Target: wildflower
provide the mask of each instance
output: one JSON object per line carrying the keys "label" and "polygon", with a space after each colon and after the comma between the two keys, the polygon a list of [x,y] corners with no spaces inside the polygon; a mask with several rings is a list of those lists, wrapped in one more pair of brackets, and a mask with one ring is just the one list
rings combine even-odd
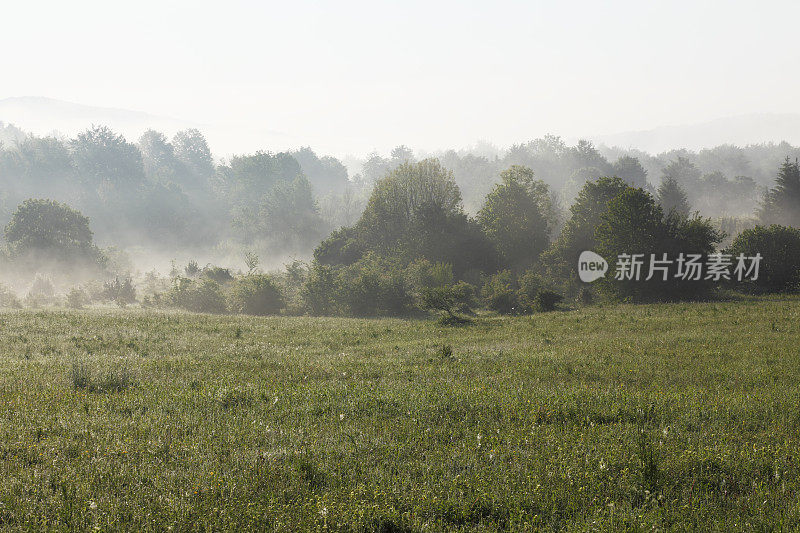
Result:
{"label": "wildflower", "polygon": [[97,503],[94,501],[89,501],[89,508],[93,510],[97,509]]}

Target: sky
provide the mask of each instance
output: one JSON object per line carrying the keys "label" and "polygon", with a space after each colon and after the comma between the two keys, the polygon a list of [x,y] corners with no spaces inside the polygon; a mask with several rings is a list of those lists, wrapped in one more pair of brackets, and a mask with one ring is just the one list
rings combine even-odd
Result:
{"label": "sky", "polygon": [[71,2],[5,2],[0,42],[4,51],[0,77],[0,97],[43,96],[89,105],[135,110],[221,128],[230,144],[275,149],[308,145],[333,154],[385,152],[399,143],[426,150],[467,146],[483,139],[503,147],[548,133],[574,137],[691,123],[747,113],[800,113],[800,47],[796,36],[800,2],[602,1],[481,1],[316,2],[184,1],[91,2],[78,0]]}

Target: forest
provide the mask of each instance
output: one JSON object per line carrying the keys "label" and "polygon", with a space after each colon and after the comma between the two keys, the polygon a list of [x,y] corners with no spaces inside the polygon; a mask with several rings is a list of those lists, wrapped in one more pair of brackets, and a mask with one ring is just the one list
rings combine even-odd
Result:
{"label": "forest", "polygon": [[[600,300],[659,301],[714,298],[729,291],[759,293],[797,290],[800,252],[800,148],[785,143],[718,147],[696,151],[677,149],[656,155],[580,141],[571,146],[553,135],[503,149],[482,142],[468,149],[420,154],[401,144],[386,157],[374,152],[348,166],[335,157],[318,155],[309,146],[277,154],[268,150],[216,159],[200,130],[181,130],[171,138],[150,129],[133,143],[105,126],[94,126],[72,138],[32,136],[9,124],[0,124],[0,218],[3,228],[1,305],[7,307],[135,305],[214,313],[368,316],[405,316],[435,313],[446,322],[463,323],[480,308],[507,314],[529,313]],[[577,280],[577,258],[584,250],[595,250],[613,266],[619,254],[689,254],[764,257],[758,279],[647,280],[603,279],[590,286]]]}

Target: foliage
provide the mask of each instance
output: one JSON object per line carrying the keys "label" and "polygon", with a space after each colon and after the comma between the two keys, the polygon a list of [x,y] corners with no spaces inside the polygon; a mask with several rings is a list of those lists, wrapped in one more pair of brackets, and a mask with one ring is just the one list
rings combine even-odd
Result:
{"label": "foliage", "polygon": [[339,279],[341,300],[350,315],[357,316],[378,316],[382,315],[399,316],[407,314],[413,306],[413,298],[406,279],[405,273],[400,265],[396,262],[392,262],[373,253],[367,253],[361,260],[341,270]]}
{"label": "foliage", "polygon": [[69,206],[50,200],[28,199],[20,205],[5,228],[5,237],[14,254],[19,255],[38,253],[59,260],[82,260],[92,262],[100,262],[101,256],[92,242],[92,232],[89,228],[89,219]]}
{"label": "foliage", "polygon": [[630,187],[622,179],[615,177],[605,177],[597,180],[587,182],[579,192],[576,200],[570,208],[570,214],[560,235],[550,248],[542,255],[541,262],[545,269],[554,276],[568,279],[574,282],[577,281],[577,264],[580,253],[587,250],[597,250],[598,242],[594,234],[603,221],[603,215],[608,211],[608,203]]}
{"label": "foliage", "polygon": [[121,307],[131,304],[136,302],[136,293],[131,277],[124,277],[121,282],[119,276],[112,280],[105,282],[103,288],[103,298],[114,302]]}
{"label": "foliage", "polygon": [[[615,298],[634,301],[657,300],[672,300],[684,298],[706,298],[715,285],[707,279],[693,280],[676,278],[674,270],[668,273],[665,280],[662,273],[657,272],[648,280],[650,274],[647,268],[651,256],[661,260],[666,255],[668,260],[674,261],[680,254],[700,254],[704,258],[711,254],[721,239],[721,235],[707,219],[697,218],[687,219],[673,212],[665,218],[663,212],[651,195],[641,189],[628,188],[608,203],[608,211],[602,216],[603,221],[595,232],[598,242],[597,252],[608,261],[611,274],[596,282],[598,286]],[[643,262],[638,281],[634,273],[633,279],[617,279],[613,272],[618,260],[624,253],[630,256],[641,254]]]}
{"label": "foliage", "polygon": [[209,279],[194,280],[183,277],[179,277],[174,280],[173,286],[164,298],[164,302],[168,305],[194,312],[219,314],[227,311],[226,299],[218,283]]}
{"label": "foliage", "polygon": [[11,289],[4,285],[5,284],[0,283],[0,308],[21,308],[22,304],[17,296]]}
{"label": "foliage", "polygon": [[685,192],[674,177],[668,176],[663,179],[658,189],[657,198],[659,204],[665,213],[673,212],[682,216],[688,216],[691,209]]}
{"label": "foliage", "polygon": [[774,188],[768,191],[764,198],[758,214],[762,224],[777,224],[787,226],[800,227],[800,164],[797,159],[793,162],[787,157],[779,169]]}
{"label": "foliage", "polygon": [[636,157],[626,155],[618,158],[613,165],[613,175],[623,179],[629,185],[636,188],[645,188],[647,185],[647,172]]}
{"label": "foliage", "polygon": [[502,314],[512,314],[518,311],[519,304],[512,274],[508,269],[487,277],[482,288],[482,298],[487,308]]}
{"label": "foliage", "polygon": [[497,250],[504,266],[518,270],[530,267],[549,243],[549,233],[546,219],[541,207],[549,201],[546,185],[540,182],[541,190],[536,189],[532,171],[526,167],[512,166],[501,174],[502,183],[496,186],[488,195],[484,205],[478,214],[477,219],[484,232]]}
{"label": "foliage", "polygon": [[89,300],[88,296],[84,290],[80,288],[76,287],[72,287],[66,297],[66,303],[69,308],[74,309],[81,309],[87,304]]}
{"label": "foliage", "polygon": [[451,264],[457,276],[492,268],[495,261],[495,253],[475,222],[463,212],[460,193],[451,174],[436,159],[427,159],[417,163],[405,162],[376,183],[364,212],[354,227],[340,229],[323,242],[314,252],[315,259],[328,265],[352,265],[368,252],[393,257],[405,264],[424,257],[433,262],[445,262]]}
{"label": "foliage", "polygon": [[332,266],[314,262],[309,269],[308,278],[302,289],[302,295],[307,309],[309,313],[316,316],[334,314],[336,307],[336,303],[340,295],[337,274]]}
{"label": "foliage", "polygon": [[755,292],[780,292],[800,290],[800,229],[776,225],[771,225],[767,227],[761,226],[746,230],[739,234],[727,251],[732,255],[735,265],[737,256],[741,254],[748,258],[760,254],[762,258],[759,267],[758,279],[754,281],[748,279],[741,283],[737,282],[732,286]]}
{"label": "foliage", "polygon": [[269,315],[278,314],[284,306],[285,300],[278,283],[272,276],[264,274],[253,274],[238,279],[232,284],[230,299],[230,308],[235,312],[253,315]]}

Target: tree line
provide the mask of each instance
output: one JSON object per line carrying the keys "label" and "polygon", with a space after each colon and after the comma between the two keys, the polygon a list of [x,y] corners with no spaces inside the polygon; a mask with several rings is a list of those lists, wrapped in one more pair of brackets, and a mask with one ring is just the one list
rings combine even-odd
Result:
{"label": "tree line", "polygon": [[[754,217],[759,224],[738,234],[729,245],[721,246],[725,234],[710,219],[668,203],[663,189],[654,193],[615,175],[586,180],[566,214],[560,209],[550,187],[527,166],[513,165],[503,171],[475,216],[467,213],[455,175],[436,158],[403,162],[375,182],[362,213],[353,224],[334,230],[317,245],[309,263],[293,262],[282,273],[260,273],[257,258],[249,257],[247,273],[192,263],[162,279],[155,273],[139,285],[143,305],[179,307],[196,311],[368,316],[407,315],[433,309],[441,311],[445,320],[460,321],[481,306],[506,314],[551,310],[565,298],[588,304],[596,297],[627,301],[656,301],[707,298],[722,290],[781,291],[797,289],[800,253],[800,172],[797,161],[786,158],[778,170],[773,187],[767,190]],[[729,255],[765,256],[761,277],[735,286],[729,279],[700,279],[693,282],[670,278],[634,282],[609,276],[592,286],[579,282],[576,269],[580,252],[593,249],[612,263],[621,254],[653,255],[663,253],[708,255],[721,250]],[[88,218],[68,205],[50,200],[26,200],[14,213],[4,231],[10,258],[57,252],[59,259],[101,263],[109,259],[94,246]],[[265,198],[279,190],[285,200],[303,175],[269,187],[255,177],[267,170],[280,175],[285,166],[296,172],[297,161],[288,155],[260,153],[232,160],[218,169],[218,174],[230,172],[242,189],[225,191],[242,210],[236,216],[265,217],[242,213],[248,209],[261,209],[245,191],[261,190]],[[131,301],[128,281],[118,279],[85,297]],[[674,190],[685,196],[678,183]],[[279,200],[274,209],[286,207]]]}

